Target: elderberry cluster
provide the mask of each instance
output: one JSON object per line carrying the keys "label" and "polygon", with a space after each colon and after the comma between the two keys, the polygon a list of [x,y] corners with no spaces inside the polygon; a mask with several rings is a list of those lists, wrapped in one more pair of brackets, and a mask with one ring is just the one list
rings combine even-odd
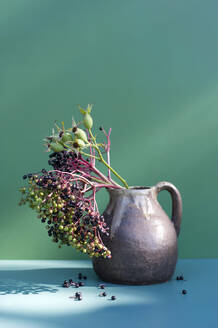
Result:
{"label": "elderberry cluster", "polygon": [[[52,171],[48,173],[44,168],[39,174],[29,174],[22,177],[28,180],[28,187],[23,187],[20,190],[23,195],[19,205],[28,203],[30,208],[34,209],[38,214],[38,218],[45,224],[48,231],[48,236],[52,238],[53,242],[58,243],[60,248],[63,245],[72,246],[90,256],[109,258],[111,257],[111,253],[103,243],[100,237],[101,233],[108,235],[108,229],[103,217],[96,211],[94,211],[88,200],[84,196],[82,192],[84,185],[78,181],[72,180],[71,174],[66,172],[73,169],[68,167],[68,161],[65,165],[65,158],[75,158],[75,154],[67,154],[64,152],[50,156],[52,159],[52,164],[54,168],[58,167],[59,172]],[[60,169],[62,165],[62,173]]]}
{"label": "elderberry cluster", "polygon": [[[81,154],[73,151],[62,151],[60,152],[54,152],[49,155],[49,157],[48,164],[52,166],[54,170],[58,170],[60,171],[67,172],[78,171],[78,170],[89,173],[90,171],[88,166],[83,165],[82,158]],[[88,159],[87,161],[86,159],[86,165],[87,163]]]}

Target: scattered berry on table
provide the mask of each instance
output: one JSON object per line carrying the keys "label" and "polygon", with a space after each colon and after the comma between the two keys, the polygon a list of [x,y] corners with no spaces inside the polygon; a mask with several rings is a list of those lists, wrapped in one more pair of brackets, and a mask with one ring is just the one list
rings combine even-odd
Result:
{"label": "scattered berry on table", "polygon": [[182,274],[181,276],[177,276],[176,279],[177,280],[184,280],[184,278]]}
{"label": "scattered berry on table", "polygon": [[70,285],[67,280],[65,280],[62,286],[65,288],[69,288]]}
{"label": "scattered berry on table", "polygon": [[111,296],[111,300],[116,300],[116,297],[115,296]]}
{"label": "scattered berry on table", "polygon": [[105,292],[103,292],[98,295],[102,297],[108,296],[107,295],[107,293]]}
{"label": "scattered berry on table", "polygon": [[183,289],[185,290],[182,290],[182,294],[185,294],[183,295],[187,294],[187,290]]}
{"label": "scattered berry on table", "polygon": [[82,300],[82,293],[80,292],[76,292],[74,298],[76,300]]}
{"label": "scattered berry on table", "polygon": [[104,284],[100,284],[99,287],[101,289],[105,289],[105,285]]}

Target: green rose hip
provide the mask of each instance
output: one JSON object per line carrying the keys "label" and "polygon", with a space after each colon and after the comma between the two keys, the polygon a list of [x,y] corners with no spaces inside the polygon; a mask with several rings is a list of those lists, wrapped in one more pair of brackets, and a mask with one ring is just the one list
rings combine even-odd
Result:
{"label": "green rose hip", "polygon": [[85,131],[79,128],[78,127],[74,133],[75,134],[77,139],[80,139],[87,143],[88,143],[88,141],[87,136]]}
{"label": "green rose hip", "polygon": [[72,135],[69,133],[67,132],[63,134],[61,138],[61,141],[65,143],[65,142],[70,141],[74,140],[73,139]]}
{"label": "green rose hip", "polygon": [[64,150],[64,147],[59,143],[51,143],[50,146],[51,150],[53,150],[55,152],[59,152]]}
{"label": "green rose hip", "polygon": [[88,129],[91,129],[93,125],[93,120],[90,114],[86,113],[84,116],[83,122],[85,127]]}

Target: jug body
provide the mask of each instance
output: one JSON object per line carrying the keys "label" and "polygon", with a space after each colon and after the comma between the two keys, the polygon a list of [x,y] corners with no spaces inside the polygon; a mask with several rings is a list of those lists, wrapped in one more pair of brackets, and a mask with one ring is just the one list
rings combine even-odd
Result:
{"label": "jug body", "polygon": [[[132,187],[129,189],[109,189],[110,199],[109,203],[103,214],[106,222],[110,229],[109,236],[102,236],[103,243],[111,250],[112,258],[110,259],[97,258],[93,259],[93,266],[96,273],[103,280],[123,284],[150,284],[163,282],[169,280],[172,276],[174,272],[177,260],[177,239],[180,227],[182,208],[181,197],[177,189],[171,184],[167,182],[162,182],[153,187]],[[170,191],[173,201],[173,217],[171,221],[158,202],[157,197],[158,193],[164,189]]]}

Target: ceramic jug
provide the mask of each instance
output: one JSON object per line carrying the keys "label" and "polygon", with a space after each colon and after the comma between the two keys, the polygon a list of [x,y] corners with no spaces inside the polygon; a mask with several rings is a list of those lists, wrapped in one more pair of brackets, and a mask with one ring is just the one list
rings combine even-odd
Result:
{"label": "ceramic jug", "polygon": [[[171,278],[174,272],[177,260],[177,237],[179,236],[182,213],[182,203],[181,196],[177,188],[172,184],[168,182],[161,182],[152,187],[131,187],[128,189],[108,189],[110,197],[109,203],[103,214],[106,222],[110,229],[109,236],[102,236],[103,243],[111,250],[112,255],[112,259],[97,258],[93,259],[93,266],[96,273],[102,280],[114,283],[125,284],[138,284],[138,285],[159,283],[167,281]],[[170,192],[172,199],[172,219],[171,221],[159,203],[157,198],[158,194],[161,190],[166,190]]]}

